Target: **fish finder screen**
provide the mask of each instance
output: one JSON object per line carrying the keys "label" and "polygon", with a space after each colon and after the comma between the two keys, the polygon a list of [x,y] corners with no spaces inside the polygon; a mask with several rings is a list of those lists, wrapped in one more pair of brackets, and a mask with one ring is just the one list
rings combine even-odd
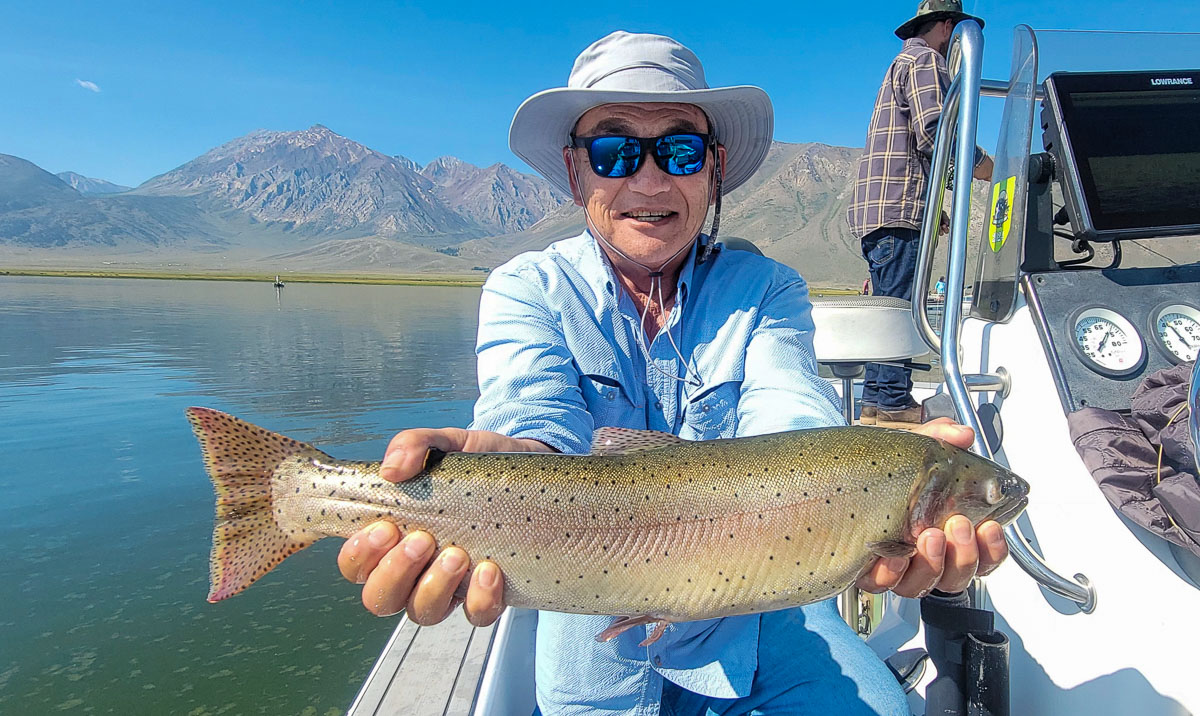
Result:
{"label": "fish finder screen", "polygon": [[1061,93],[1063,112],[1074,160],[1094,229],[1105,231],[1200,224],[1200,86],[1151,89],[1097,91],[1096,87]]}

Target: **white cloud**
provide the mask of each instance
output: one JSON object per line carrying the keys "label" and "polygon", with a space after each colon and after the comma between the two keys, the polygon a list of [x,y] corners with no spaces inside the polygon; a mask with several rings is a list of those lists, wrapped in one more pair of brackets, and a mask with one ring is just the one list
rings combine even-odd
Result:
{"label": "white cloud", "polygon": [[101,92],[100,87],[94,82],[76,78],[75,82],[78,86],[95,93]]}

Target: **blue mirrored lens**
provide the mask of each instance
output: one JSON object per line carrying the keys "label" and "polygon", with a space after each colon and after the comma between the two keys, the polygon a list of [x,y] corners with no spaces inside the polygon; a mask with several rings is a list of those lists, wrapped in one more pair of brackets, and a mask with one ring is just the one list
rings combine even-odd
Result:
{"label": "blue mirrored lens", "polygon": [[641,155],[641,145],[637,138],[623,137],[600,137],[592,140],[589,147],[589,156],[593,171],[600,176],[612,178],[620,178],[632,175],[640,165]]}
{"label": "blue mirrored lens", "polygon": [[656,162],[665,172],[676,176],[693,174],[701,170],[704,165],[705,150],[703,138],[693,134],[679,134],[661,137],[657,141],[655,147],[655,156]]}

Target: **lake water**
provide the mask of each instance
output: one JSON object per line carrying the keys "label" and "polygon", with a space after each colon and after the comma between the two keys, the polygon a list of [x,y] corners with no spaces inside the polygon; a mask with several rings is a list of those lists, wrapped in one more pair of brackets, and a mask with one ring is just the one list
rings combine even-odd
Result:
{"label": "lake water", "polygon": [[237,714],[331,714],[344,712],[398,620],[373,618],[360,606],[358,588],[341,580],[334,560],[342,540],[327,539],[289,559],[242,595],[215,605],[206,604],[213,493],[183,411],[189,404],[215,407],[350,459],[379,459],[390,435],[408,426],[466,426],[476,394],[473,348],[478,289],[292,284],[278,292],[270,284],[188,281],[5,278],[0,279],[0,589],[0,713]]}

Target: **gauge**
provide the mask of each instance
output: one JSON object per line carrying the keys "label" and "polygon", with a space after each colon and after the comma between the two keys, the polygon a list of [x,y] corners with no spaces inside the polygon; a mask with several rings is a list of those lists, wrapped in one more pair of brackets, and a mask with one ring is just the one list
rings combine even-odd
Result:
{"label": "gauge", "polygon": [[1089,368],[1101,374],[1116,377],[1128,375],[1138,370],[1145,359],[1145,349],[1140,334],[1126,318],[1111,310],[1100,307],[1085,308],[1075,316],[1074,325],[1075,347]]}
{"label": "gauge", "polygon": [[1161,308],[1155,313],[1153,326],[1159,346],[1176,362],[1186,362],[1195,360],[1200,352],[1200,309],[1186,304],[1171,304]]}

